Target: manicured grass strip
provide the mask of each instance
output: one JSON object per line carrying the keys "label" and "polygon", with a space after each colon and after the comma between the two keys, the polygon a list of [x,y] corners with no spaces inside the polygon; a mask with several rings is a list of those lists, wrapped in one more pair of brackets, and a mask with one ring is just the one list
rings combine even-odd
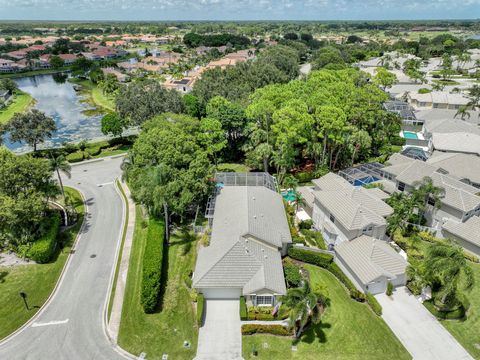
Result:
{"label": "manicured grass strip", "polygon": [[[243,359],[269,359],[282,360],[286,359],[325,360],[356,360],[373,359],[377,360],[392,359],[411,359],[409,354],[382,319],[374,314],[365,303],[361,303],[351,299],[345,289],[337,279],[327,271],[312,265],[304,265],[309,272],[313,289],[319,287],[325,290],[330,302],[321,323],[309,328],[296,344],[298,350],[293,352],[291,348],[293,340],[285,337],[266,335],[259,335],[243,336]],[[259,354],[256,358],[252,354],[252,349],[254,345]],[[263,347],[266,342],[267,348]]]}
{"label": "manicured grass strip", "polygon": [[[76,225],[60,235],[59,239],[66,245],[52,262],[45,264],[24,265],[15,267],[0,267],[0,339],[4,338],[20,327],[32,317],[46,301],[55,287],[69,254],[74,241],[82,224],[84,215],[84,206],[82,198],[79,192],[71,188],[65,187],[66,196],[71,199],[79,215],[78,221]],[[19,294],[21,292],[27,293],[27,302],[30,309],[27,310]]]}
{"label": "manicured grass strip", "polygon": [[12,118],[14,114],[18,112],[20,113],[25,111],[33,104],[34,100],[29,94],[24,92],[19,91],[14,97],[13,101],[9,103],[7,107],[0,110],[0,124],[6,123]]}
{"label": "manicured grass strip", "polygon": [[[196,313],[193,307],[189,289],[186,284],[185,277],[189,275],[194,266],[196,249],[196,237],[190,233],[177,231],[172,234],[169,247],[164,249],[168,252],[163,272],[167,279],[162,286],[164,289],[161,309],[152,314],[145,314],[140,303],[140,296],[142,276],[142,261],[145,248],[147,231],[147,223],[143,218],[141,208],[137,205],[135,229],[122,313],[118,342],[121,347],[132,354],[138,355],[142,352],[146,353],[148,359],[161,359],[164,353],[168,354],[170,359],[193,359],[196,353],[198,331],[196,323]],[[192,346],[188,349],[183,347],[183,341],[188,341]]]}
{"label": "manicured grass strip", "polygon": [[124,244],[128,225],[129,217],[128,204],[128,200],[125,193],[123,188],[119,180],[117,178],[116,184],[124,200],[125,204],[125,222],[123,228],[122,235],[122,239],[118,256],[115,272],[113,283],[112,290],[109,301],[108,312],[108,319],[109,321],[113,304],[113,299],[114,301],[119,269],[122,257]]}
{"label": "manicured grass strip", "polygon": [[443,325],[457,340],[475,359],[480,359],[480,264],[474,263],[469,263],[474,273],[475,284],[471,292],[465,294],[470,303],[470,307],[468,311],[466,320],[450,320],[440,321]]}

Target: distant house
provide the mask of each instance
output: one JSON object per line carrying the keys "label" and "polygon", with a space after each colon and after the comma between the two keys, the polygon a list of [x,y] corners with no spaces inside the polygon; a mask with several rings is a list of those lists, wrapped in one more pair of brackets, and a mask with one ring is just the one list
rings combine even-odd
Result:
{"label": "distant house", "polygon": [[163,86],[168,89],[172,89],[184,94],[191,92],[193,89],[193,85],[196,79],[196,78],[189,77],[185,77],[181,79],[170,79],[163,83]]}
{"label": "distant house", "polygon": [[407,261],[392,248],[387,242],[363,235],[351,241],[344,242],[335,247],[335,262],[345,273],[359,290],[365,293],[377,294],[385,292],[389,281],[394,287],[406,285],[406,273]]}
{"label": "distant house", "polygon": [[125,82],[129,80],[130,79],[129,76],[124,74],[117,70],[113,68],[103,68],[101,69],[104,75],[108,75],[109,74],[115,76],[116,79],[120,82]]}
{"label": "distant house", "polygon": [[407,95],[410,103],[415,107],[421,109],[435,108],[440,109],[458,109],[462,106],[466,106],[469,101],[467,97],[461,94],[452,94],[448,92],[444,91],[434,91],[425,94],[421,94],[417,92],[411,92]]}
{"label": "distant house", "polygon": [[288,246],[292,241],[282,198],[280,194],[258,181],[267,178],[274,184],[273,178],[265,173],[255,173],[241,174],[237,173],[232,176],[239,177],[233,184],[219,183],[218,192],[213,200],[214,208],[210,245],[200,249],[193,278],[193,287],[203,294],[206,299],[237,299],[241,296],[245,296],[248,303],[257,306],[274,306],[278,301],[278,297],[286,294],[286,288],[281,257],[286,254]]}
{"label": "distant house", "polygon": [[[443,223],[448,220],[453,220],[459,222],[464,222],[473,216],[480,215],[480,196],[478,196],[479,189],[461,180],[458,175],[461,172],[453,167],[448,167],[452,174],[445,168],[439,166],[433,162],[428,163],[406,157],[396,156],[394,164],[387,166],[382,169],[384,181],[391,182],[391,185],[386,184],[385,189],[394,189],[394,191],[406,192],[410,192],[426,177],[431,178],[434,185],[442,188],[446,194],[440,199],[440,208],[436,207],[432,198],[428,200],[426,215],[428,226],[439,229]],[[469,169],[463,169],[461,173],[462,178],[468,177],[465,172]]]}
{"label": "distant house", "polygon": [[0,73],[8,73],[17,71],[20,69],[19,67],[14,61],[6,59],[1,59],[0,57]]}
{"label": "distant house", "polygon": [[327,244],[332,247],[351,240],[363,235],[367,235],[377,239],[384,240],[386,229],[386,217],[393,213],[393,209],[383,201],[388,196],[379,189],[366,189],[362,187],[355,187],[342,177],[333,173],[329,173],[321,178],[313,180],[315,187],[314,195],[313,214],[312,218],[315,228],[321,232]]}
{"label": "distant house", "polygon": [[7,90],[0,89],[0,100],[2,100],[4,102],[8,101],[10,99],[11,95],[11,93]]}

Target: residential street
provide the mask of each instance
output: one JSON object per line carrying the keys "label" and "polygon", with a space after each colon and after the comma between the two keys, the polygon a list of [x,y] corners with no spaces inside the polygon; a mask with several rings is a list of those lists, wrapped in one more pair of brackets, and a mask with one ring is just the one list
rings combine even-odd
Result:
{"label": "residential street", "polygon": [[104,314],[115,257],[121,231],[123,212],[121,199],[114,186],[114,181],[121,173],[120,166],[122,158],[108,158],[103,161],[87,163],[72,167],[72,179],[63,179],[66,185],[75,187],[83,193],[88,207],[84,227],[61,283],[51,301],[29,325],[5,343],[0,344],[0,358],[12,360],[23,359],[41,360],[60,359],[78,360],[91,359],[120,359],[124,357],[116,352],[106,336],[104,329]]}
{"label": "residential street", "polygon": [[383,313],[382,317],[412,356],[414,360],[422,360],[426,359],[435,360],[468,360],[473,359],[467,352],[456,340],[435,318],[405,287],[398,287],[390,297],[384,294],[375,295],[383,309]]}

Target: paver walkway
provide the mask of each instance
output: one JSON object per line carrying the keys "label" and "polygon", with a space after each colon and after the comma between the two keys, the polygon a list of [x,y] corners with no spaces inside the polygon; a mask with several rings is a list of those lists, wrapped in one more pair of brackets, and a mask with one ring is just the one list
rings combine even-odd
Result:
{"label": "paver walkway", "polygon": [[205,316],[204,323],[199,332],[197,354],[195,360],[242,360],[242,348],[241,325],[239,310],[240,305],[239,300],[205,300]]}
{"label": "paver walkway", "polygon": [[383,313],[382,317],[412,356],[414,360],[468,360],[473,359],[468,353],[425,307],[410,293],[406,287],[401,287],[396,289],[391,297],[381,294],[375,296],[383,308]]}

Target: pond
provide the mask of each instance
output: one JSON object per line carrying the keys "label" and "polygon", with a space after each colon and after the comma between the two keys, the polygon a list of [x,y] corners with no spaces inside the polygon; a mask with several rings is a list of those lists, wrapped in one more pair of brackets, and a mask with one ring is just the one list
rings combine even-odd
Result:
{"label": "pond", "polygon": [[[58,147],[67,142],[77,142],[83,140],[89,140],[103,137],[100,127],[100,122],[102,115],[96,111],[92,111],[92,106],[87,103],[85,98],[76,91],[73,84],[66,79],[67,75],[54,74],[56,75],[42,75],[22,78],[15,80],[17,82],[19,89],[30,94],[35,100],[34,108],[38,109],[54,119],[56,124],[57,130],[53,135],[51,139],[39,146],[39,148],[50,147]],[[22,152],[30,149],[25,144],[9,142],[8,133],[3,140],[6,146],[16,152]]]}

